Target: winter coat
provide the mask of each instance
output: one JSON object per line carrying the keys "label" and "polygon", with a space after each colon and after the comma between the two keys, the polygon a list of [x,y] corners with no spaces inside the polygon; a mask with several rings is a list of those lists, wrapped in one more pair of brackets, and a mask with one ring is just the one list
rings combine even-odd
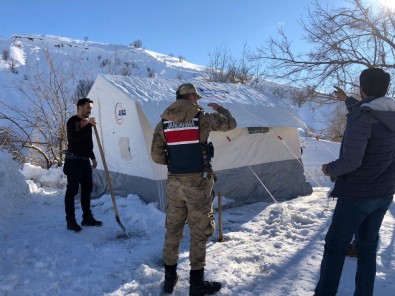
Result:
{"label": "winter coat", "polygon": [[347,99],[346,103],[350,112],[347,115],[347,122],[341,146],[339,159],[329,163],[327,167],[328,174],[332,177],[336,177],[335,185],[330,195],[335,197],[380,198],[385,198],[394,194],[395,190],[395,102],[394,98],[384,97],[377,98],[371,97],[358,102],[357,104],[350,104],[351,101],[356,102],[356,100],[352,98]]}
{"label": "winter coat", "polygon": [[[200,143],[206,143],[211,131],[228,131],[234,129],[237,125],[235,120],[227,109],[220,107],[217,112],[211,113],[207,113],[198,105],[193,104],[187,100],[177,100],[166,109],[161,116],[162,119],[174,122],[191,122],[200,111],[199,120],[199,137]],[[167,144],[165,138],[163,130],[163,122],[161,121],[156,127],[154,132],[151,149],[151,156],[154,162],[165,165],[168,164]],[[188,162],[188,159],[184,160]]]}

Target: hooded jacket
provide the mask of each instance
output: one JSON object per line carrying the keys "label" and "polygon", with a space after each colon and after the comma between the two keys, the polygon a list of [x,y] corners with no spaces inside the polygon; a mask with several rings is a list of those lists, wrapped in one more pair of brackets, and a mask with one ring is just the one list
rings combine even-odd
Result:
{"label": "hooded jacket", "polygon": [[[151,156],[154,162],[165,165],[171,164],[172,160],[168,158],[168,148],[163,129],[163,121],[169,121],[177,123],[187,123],[193,121],[198,115],[199,125],[199,143],[206,143],[209,136],[210,131],[228,131],[234,129],[237,125],[235,120],[227,109],[220,107],[217,112],[211,113],[207,113],[198,105],[193,104],[187,100],[177,100],[166,109],[161,116],[162,120],[156,127],[154,132],[151,149]],[[187,158],[182,155],[176,155],[184,162],[191,161],[191,164],[196,160]],[[193,173],[186,170],[186,171],[178,173]],[[184,163],[184,166],[188,167],[188,163]],[[201,157],[200,150],[198,157]]]}
{"label": "hooded jacket", "polygon": [[[341,146],[339,159],[329,163],[327,167],[327,171],[331,177],[336,177],[335,185],[330,195],[335,197],[380,198],[385,198],[393,195],[395,191],[395,101],[393,98],[385,97],[376,98],[370,97],[348,107],[350,111],[347,115],[347,122]],[[345,103],[349,105],[348,101],[356,99],[350,98]]]}

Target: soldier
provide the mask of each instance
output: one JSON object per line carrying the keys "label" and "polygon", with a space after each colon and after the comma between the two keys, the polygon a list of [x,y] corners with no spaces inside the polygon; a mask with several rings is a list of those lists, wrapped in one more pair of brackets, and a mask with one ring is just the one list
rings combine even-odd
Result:
{"label": "soldier", "polygon": [[164,292],[172,293],[178,278],[176,270],[179,253],[179,247],[183,234],[184,225],[187,219],[190,230],[190,290],[189,295],[195,296],[215,293],[221,289],[221,283],[204,280],[204,270],[206,254],[206,244],[210,236],[214,233],[215,225],[212,204],[214,195],[212,190],[214,185],[215,175],[211,167],[211,158],[214,152],[212,144],[208,140],[210,131],[229,131],[236,127],[236,122],[228,110],[215,103],[208,104],[216,113],[205,113],[197,102],[202,97],[192,83],[181,84],[176,93],[176,101],[167,108],[161,116],[162,120],[156,127],[153,137],[151,155],[154,162],[168,166],[166,226],[166,231],[163,254],[165,273]]}
{"label": "soldier", "polygon": [[[83,98],[77,101],[77,115],[72,116],[67,122],[67,129],[68,149],[63,170],[67,178],[67,186],[65,196],[65,208],[67,225],[67,229],[77,232],[81,231],[82,229],[75,220],[75,212],[74,199],[81,184],[81,205],[83,213],[83,219],[81,223],[84,226],[102,226],[102,222],[95,219],[92,214],[90,206],[90,197],[92,190],[92,168],[95,169],[97,164],[93,151],[92,128],[97,123],[95,118],[89,118],[93,105],[93,101],[87,98]],[[93,162],[91,167],[90,159]]]}

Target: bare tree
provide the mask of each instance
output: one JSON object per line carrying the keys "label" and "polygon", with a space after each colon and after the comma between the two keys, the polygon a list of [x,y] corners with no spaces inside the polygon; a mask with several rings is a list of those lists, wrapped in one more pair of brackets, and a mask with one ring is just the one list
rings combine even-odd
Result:
{"label": "bare tree", "polygon": [[215,49],[213,53],[209,53],[209,63],[207,67],[206,73],[209,81],[220,82],[226,82],[226,73],[228,69],[229,65],[233,63],[233,58],[230,53],[226,46],[227,45],[221,45]]}
{"label": "bare tree", "polygon": [[139,39],[138,39],[134,41],[133,41],[131,45],[135,47],[136,48],[141,48],[143,46],[143,42]]}
{"label": "bare tree", "polygon": [[12,73],[16,74],[18,73],[17,66],[17,61],[15,59],[11,58],[10,60],[9,58],[9,67]]}
{"label": "bare tree", "polygon": [[343,136],[344,128],[346,124],[346,116],[348,112],[343,102],[337,102],[333,107],[335,108],[329,113],[323,114],[324,123],[323,121],[324,128],[319,132],[322,136],[322,138],[326,139],[331,141],[340,142]]}
{"label": "bare tree", "polygon": [[16,143],[12,129],[12,128],[8,126],[1,126],[0,129],[0,147],[5,147],[11,154],[13,158],[14,159],[20,162],[23,162],[25,158],[24,157],[23,149],[22,149],[14,144]]}
{"label": "bare tree", "polygon": [[10,55],[10,54],[9,50],[4,50],[6,49],[2,50],[2,59],[5,61],[7,61]]}
{"label": "bare tree", "polygon": [[100,67],[101,67],[103,68],[108,66],[111,65],[111,61],[107,58],[103,59],[100,63]]}
{"label": "bare tree", "polygon": [[[47,65],[49,69],[49,73],[42,70],[37,63],[36,69],[31,78],[16,86],[17,90],[23,99],[24,104],[10,104],[4,99],[0,99],[0,122],[2,122],[0,131],[4,137],[4,143],[9,150],[14,154],[18,154],[23,161],[28,161],[48,168],[54,165],[61,165],[63,160],[63,150],[66,149],[67,138],[66,133],[66,123],[73,111],[72,92],[71,90],[75,80],[72,72],[67,74],[63,72],[64,66],[55,64],[48,51],[45,48],[44,52]],[[25,152],[30,150],[30,154]]]}
{"label": "bare tree", "polygon": [[248,45],[244,45],[243,50],[241,56],[239,60],[235,59],[230,53],[227,47],[222,45],[215,49],[213,53],[209,53],[209,63],[207,67],[206,73],[209,81],[212,81],[226,83],[240,83],[244,84],[252,80],[254,73],[254,69],[255,67],[251,59],[251,55],[247,46]]}
{"label": "bare tree", "polygon": [[[292,48],[292,44],[282,27],[278,31],[279,39],[270,38],[265,46],[258,49],[256,58],[264,62],[266,67],[265,76],[271,79],[303,87],[309,86],[313,93],[331,91],[333,85],[339,85],[348,90],[358,85],[358,78],[361,71],[366,68],[373,67],[382,67],[394,75],[395,69],[395,14],[385,9],[374,9],[368,1],[360,0],[348,0],[348,6],[330,9],[323,6],[316,0],[309,9],[307,21],[301,20],[300,23],[306,34],[305,38],[308,43],[313,44],[313,48],[307,52],[298,53]],[[326,96],[327,101],[320,99],[323,103],[331,101],[331,96]]]}
{"label": "bare tree", "polygon": [[251,54],[247,44],[244,44],[241,56],[239,60],[238,59],[237,75],[237,79],[240,83],[244,84],[252,80],[254,69],[257,66],[252,63]]}
{"label": "bare tree", "polygon": [[154,78],[156,76],[155,71],[155,70],[149,67],[145,68],[147,69],[147,76],[150,78]]}
{"label": "bare tree", "polygon": [[94,81],[92,80],[88,80],[88,79],[86,80],[79,80],[77,84],[76,88],[74,92],[73,98],[72,98],[75,103],[80,99],[88,96],[88,94],[94,83]]}
{"label": "bare tree", "polygon": [[119,74],[120,75],[125,76],[129,76],[133,73],[132,72],[128,66],[124,66],[120,69]]}

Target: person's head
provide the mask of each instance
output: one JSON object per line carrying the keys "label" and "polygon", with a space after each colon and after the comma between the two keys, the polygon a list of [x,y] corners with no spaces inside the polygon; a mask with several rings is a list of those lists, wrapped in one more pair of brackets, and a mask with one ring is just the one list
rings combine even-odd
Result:
{"label": "person's head", "polygon": [[191,83],[185,83],[181,85],[180,85],[177,90],[176,93],[176,100],[188,100],[192,102],[193,103],[197,103],[198,100],[203,97],[197,90],[195,86]]}
{"label": "person's head", "polygon": [[359,78],[360,84],[361,95],[363,98],[368,96],[381,97],[385,96],[388,90],[389,85],[390,81],[390,74],[386,72],[380,68],[369,68],[362,71]]}
{"label": "person's head", "polygon": [[91,99],[87,98],[81,98],[83,99],[79,99],[77,103],[77,116],[79,116],[81,118],[89,118],[90,115],[93,107],[93,102]]}

